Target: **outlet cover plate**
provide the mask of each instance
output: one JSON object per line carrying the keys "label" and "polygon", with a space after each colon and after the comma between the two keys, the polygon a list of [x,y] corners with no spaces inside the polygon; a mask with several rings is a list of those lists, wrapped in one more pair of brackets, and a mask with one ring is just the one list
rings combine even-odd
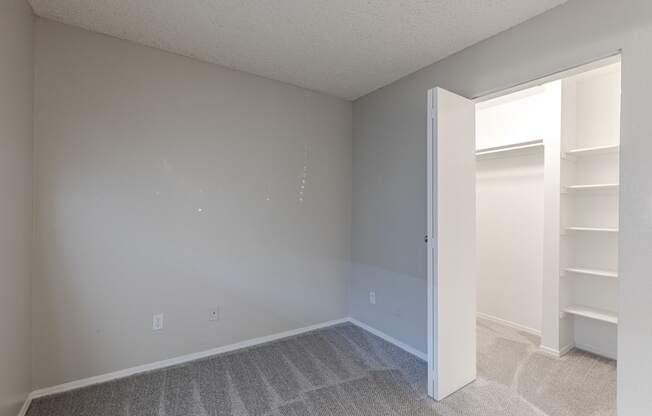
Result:
{"label": "outlet cover plate", "polygon": [[158,314],[154,314],[153,316],[152,325],[152,329],[153,331],[157,331],[163,329],[164,317],[165,316],[162,313]]}

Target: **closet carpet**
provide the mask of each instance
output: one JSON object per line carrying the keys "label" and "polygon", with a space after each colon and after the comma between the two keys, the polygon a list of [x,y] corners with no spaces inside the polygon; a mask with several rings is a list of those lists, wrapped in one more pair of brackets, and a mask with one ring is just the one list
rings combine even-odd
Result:
{"label": "closet carpet", "polygon": [[538,338],[486,321],[478,321],[478,380],[439,403],[426,398],[426,366],[424,362],[354,325],[344,324],[268,344],[52,396],[33,400],[27,416],[216,416],[220,415],[249,416],[350,416],[419,415],[460,416],[542,416],[600,416],[615,415],[616,363],[579,351],[573,351],[560,360],[537,353]]}

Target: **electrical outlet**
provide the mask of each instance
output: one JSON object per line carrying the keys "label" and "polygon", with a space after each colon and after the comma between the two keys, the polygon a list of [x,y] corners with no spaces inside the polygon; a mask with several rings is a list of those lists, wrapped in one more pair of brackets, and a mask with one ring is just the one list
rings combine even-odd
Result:
{"label": "electrical outlet", "polygon": [[220,314],[219,307],[215,307],[209,310],[209,321],[219,321],[220,319]]}
{"label": "electrical outlet", "polygon": [[153,315],[152,328],[153,331],[155,331],[163,329],[163,321],[164,317],[163,313],[159,313],[161,314],[157,314]]}
{"label": "electrical outlet", "polygon": [[376,295],[375,291],[370,291],[369,294],[369,303],[373,305],[377,304],[376,303]]}

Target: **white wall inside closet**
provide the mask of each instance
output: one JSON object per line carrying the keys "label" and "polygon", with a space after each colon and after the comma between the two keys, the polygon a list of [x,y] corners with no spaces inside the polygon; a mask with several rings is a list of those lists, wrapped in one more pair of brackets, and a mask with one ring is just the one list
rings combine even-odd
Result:
{"label": "white wall inside closet", "polygon": [[[477,156],[477,253],[478,265],[477,300],[479,316],[496,320],[536,333],[540,333],[542,320],[543,245],[544,195],[544,164],[542,146],[520,150],[498,152]],[[476,110],[476,148],[479,150],[544,139],[552,135],[560,136],[550,127],[558,124],[560,107],[558,81],[479,103]]]}

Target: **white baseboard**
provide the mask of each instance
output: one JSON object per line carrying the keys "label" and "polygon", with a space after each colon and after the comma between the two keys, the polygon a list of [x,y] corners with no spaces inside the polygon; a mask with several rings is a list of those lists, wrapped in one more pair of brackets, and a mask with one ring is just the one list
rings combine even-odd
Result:
{"label": "white baseboard", "polygon": [[244,341],[237,343],[203,351],[180,356],[143,365],[74,381],[41,389],[36,390],[30,393],[19,416],[24,416],[25,412],[29,406],[29,402],[33,399],[85,387],[92,385],[126,377],[141,373],[177,365],[220,354],[254,346],[305,333],[350,321],[350,318],[342,318],[296,329]]}
{"label": "white baseboard", "polygon": [[420,351],[390,336],[383,332],[364,323],[353,318],[349,318],[349,321],[355,325],[383,339],[388,342],[421,359],[427,362],[427,354]]}
{"label": "white baseboard", "polygon": [[507,320],[487,314],[479,312],[477,312],[477,317],[483,319],[487,320],[524,332],[541,337],[541,331],[536,329],[532,328]]}
{"label": "white baseboard", "polygon": [[549,347],[541,345],[539,348],[541,352],[545,353],[545,354],[553,356],[557,358],[560,358],[566,354],[576,346],[573,344],[568,344],[559,350]]}
{"label": "white baseboard", "polygon": [[576,347],[576,345],[571,343],[565,346],[560,349],[560,356],[563,356],[569,352],[574,348]]}
{"label": "white baseboard", "polygon": [[177,365],[220,354],[254,346],[305,333],[335,325],[349,322],[393,344],[411,354],[423,360],[427,360],[427,355],[388,335],[353,318],[343,318],[274,334],[208,350],[172,358],[113,372],[78,380],[33,391],[28,396],[18,416],[25,416],[32,400],[37,398],[60,393],[135,375],[141,373]]}
{"label": "white baseboard", "polygon": [[552,348],[542,345],[539,346],[539,351],[547,355],[549,355],[558,358],[560,357],[560,351],[556,349]]}
{"label": "white baseboard", "polygon": [[25,416],[26,414],[32,399],[31,394],[29,394],[23,404],[18,414],[18,416]]}
{"label": "white baseboard", "polygon": [[590,345],[582,344],[578,344],[576,343],[575,347],[580,350],[581,350],[597,355],[614,360],[618,359],[618,358],[611,353],[601,348],[592,346]]}

